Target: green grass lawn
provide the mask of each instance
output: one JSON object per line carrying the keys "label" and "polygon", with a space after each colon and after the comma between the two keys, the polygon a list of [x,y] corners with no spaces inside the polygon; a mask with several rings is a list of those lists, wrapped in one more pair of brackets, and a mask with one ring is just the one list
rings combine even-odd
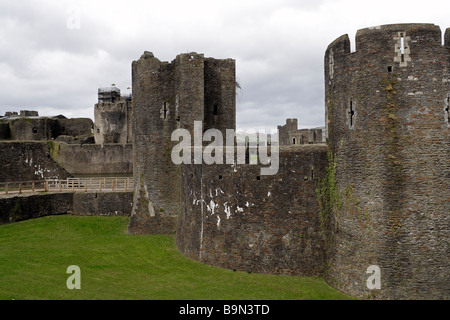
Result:
{"label": "green grass lawn", "polygon": [[[328,286],[321,278],[276,276],[239,272],[204,265],[187,259],[176,249],[174,236],[142,236],[128,235],[126,231],[130,218],[120,217],[87,217],[59,216],[48,217],[0,226],[0,299],[35,300],[83,299],[88,300],[225,300],[280,300],[323,299],[332,300],[349,298]],[[81,270],[81,290],[69,290],[65,284],[69,276],[66,272],[69,265],[78,265]]]}

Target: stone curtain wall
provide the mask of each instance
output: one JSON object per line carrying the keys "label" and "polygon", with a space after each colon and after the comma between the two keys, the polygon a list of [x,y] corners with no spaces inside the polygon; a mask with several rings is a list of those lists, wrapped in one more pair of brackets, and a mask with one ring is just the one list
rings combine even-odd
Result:
{"label": "stone curtain wall", "polygon": [[[348,36],[341,36],[329,46],[325,55],[325,75],[326,103],[330,150],[335,156],[338,206],[333,207],[334,219],[331,223],[331,248],[328,259],[327,282],[343,291],[359,298],[371,297],[393,299],[450,299],[449,221],[450,207],[450,147],[448,113],[445,109],[450,92],[448,84],[449,76],[450,41],[447,35],[444,47],[441,42],[441,30],[436,26],[428,24],[399,24],[359,30],[356,36],[356,52],[350,54],[350,42]],[[368,291],[366,270],[371,264],[381,267],[381,290]]]}
{"label": "stone curtain wall", "polygon": [[90,193],[61,193],[31,194],[19,196],[0,196],[0,224],[4,224],[52,215],[59,215],[70,214],[84,216],[130,216],[132,207],[133,192]]}
{"label": "stone curtain wall", "polygon": [[0,224],[4,224],[43,217],[43,216],[54,215],[62,215],[72,211],[73,203],[73,194],[67,193],[62,193],[58,194],[47,194],[16,196],[0,196]]}
{"label": "stone curtain wall", "polygon": [[291,275],[316,276],[321,274],[325,265],[325,246],[323,234],[320,228],[317,199],[315,193],[318,179],[323,177],[326,160],[327,147],[323,145],[312,146],[282,147],[280,154],[280,170],[275,176],[260,176],[260,166],[252,165],[184,165],[182,172],[182,207],[183,213],[180,217],[177,232],[177,245],[181,252],[192,259],[216,266],[244,271]]}
{"label": "stone curtain wall", "polygon": [[50,179],[65,179],[71,176],[66,170],[50,158],[50,145],[44,142],[0,142],[0,182],[27,181]]}
{"label": "stone curtain wall", "polygon": [[132,144],[106,144],[102,145],[86,144],[82,145],[76,144],[69,144],[54,141],[52,144],[51,153],[52,158],[63,167],[72,175],[125,175],[133,173],[133,148]]}
{"label": "stone curtain wall", "polygon": [[11,119],[1,120],[0,140],[16,140],[25,141],[48,140],[61,136],[70,136],[74,137],[81,136],[90,136],[93,127],[93,123],[91,119],[83,118],[68,119],[54,118],[19,118],[15,119]]}
{"label": "stone curtain wall", "polygon": [[90,192],[86,193],[77,193],[73,194],[73,208],[70,212],[74,215],[87,216],[130,216],[133,203],[133,192],[107,192],[101,193]]}

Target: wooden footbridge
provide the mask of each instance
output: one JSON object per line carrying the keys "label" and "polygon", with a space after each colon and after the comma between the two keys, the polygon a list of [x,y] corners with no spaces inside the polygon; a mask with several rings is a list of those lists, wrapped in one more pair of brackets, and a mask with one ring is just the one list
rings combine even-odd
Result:
{"label": "wooden footbridge", "polygon": [[134,188],[134,183],[133,178],[125,177],[107,177],[103,178],[71,178],[64,180],[42,180],[18,182],[0,182],[0,195],[7,195],[28,193],[41,192],[120,192],[131,192]]}

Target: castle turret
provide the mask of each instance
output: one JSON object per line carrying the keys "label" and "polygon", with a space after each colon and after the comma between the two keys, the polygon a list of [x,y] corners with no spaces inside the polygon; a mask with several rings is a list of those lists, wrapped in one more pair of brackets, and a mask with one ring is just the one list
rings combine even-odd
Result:
{"label": "castle turret", "polygon": [[94,136],[96,144],[116,144],[114,143],[126,144],[132,142],[132,109],[131,94],[129,93],[125,96],[121,96],[120,88],[114,87],[98,88],[98,102],[94,107],[94,117],[95,121],[94,130]]}
{"label": "castle turret", "polygon": [[[358,30],[356,37],[356,52],[351,53],[349,37],[345,35],[331,43],[325,54],[325,77],[327,124],[330,150],[329,181],[336,184],[321,187],[328,188],[328,203],[333,210],[320,213],[329,230],[329,269],[326,277],[328,282],[347,293],[362,298],[372,297],[392,299],[413,298],[450,299],[449,282],[449,267],[450,161],[450,129],[448,118],[450,51],[450,42],[447,29],[445,47],[441,42],[441,29],[433,24],[396,24]],[[366,285],[370,274],[365,273],[371,265],[381,269],[380,287],[373,290]]]}

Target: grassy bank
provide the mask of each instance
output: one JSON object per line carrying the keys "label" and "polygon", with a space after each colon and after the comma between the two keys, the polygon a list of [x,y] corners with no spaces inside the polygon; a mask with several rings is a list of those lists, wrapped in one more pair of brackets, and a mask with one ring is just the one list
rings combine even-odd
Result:
{"label": "grassy bank", "polygon": [[[115,218],[59,216],[42,218],[13,224],[0,226],[0,299],[32,300],[56,300],[62,299],[111,300],[141,299],[174,300],[180,299],[197,300],[235,299],[240,300],[342,299],[349,298],[326,285],[321,278],[311,278],[276,276],[235,272],[205,265],[187,259],[177,251],[174,236],[135,236],[126,234],[129,219],[122,217]],[[70,265],[78,265],[81,270],[81,290],[68,290],[65,282],[70,275],[65,272]]]}

